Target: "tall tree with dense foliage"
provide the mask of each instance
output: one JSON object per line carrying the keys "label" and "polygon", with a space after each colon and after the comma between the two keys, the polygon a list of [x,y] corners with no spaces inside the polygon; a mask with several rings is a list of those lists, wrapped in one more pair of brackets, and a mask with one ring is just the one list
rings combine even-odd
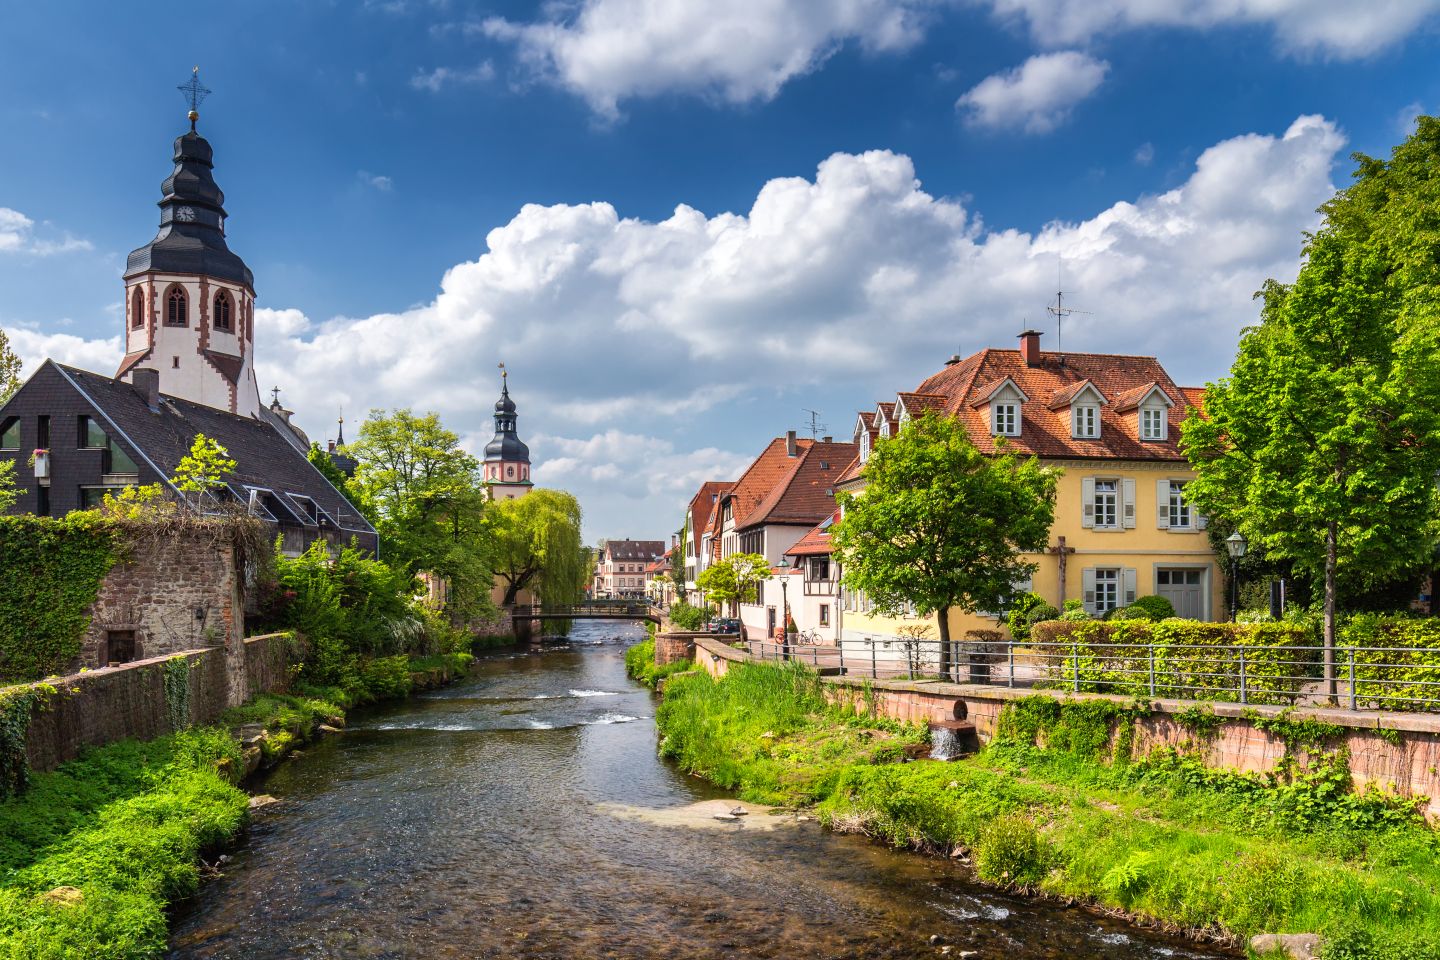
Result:
{"label": "tall tree with dense foliage", "polygon": [[1035,458],[1020,459],[1002,449],[998,455],[986,455],[975,446],[957,419],[929,414],[911,421],[898,435],[878,442],[863,469],[867,487],[859,494],[840,494],[843,517],[832,529],[832,539],[847,587],[864,592],[879,611],[892,616],[912,605],[921,616],[937,616],[943,670],[948,665],[949,611],[1005,610],[1015,595],[1015,584],[1028,579],[1038,566],[1024,555],[1046,550],[1053,519],[1058,472],[1041,466]]}
{"label": "tall tree with dense foliage", "polygon": [[477,459],[461,448],[458,436],[444,426],[435,412],[419,415],[405,408],[387,413],[375,409],[361,426],[359,439],[347,446],[347,451],[357,462],[355,476],[346,486],[369,512],[384,541],[387,559],[415,571],[423,569],[449,574],[440,568],[456,546],[477,531],[484,504]]}
{"label": "tall tree with dense foliage", "polygon": [[312,442],[307,453],[307,459],[345,498],[358,512],[373,524],[377,519],[366,505],[360,494],[352,488],[350,479],[335,463],[328,452],[324,450],[316,443]]}
{"label": "tall tree with dense foliage", "polygon": [[483,521],[487,568],[504,588],[502,602],[507,605],[514,603],[521,591],[528,590],[543,604],[569,604],[580,600],[591,567],[589,553],[581,542],[581,509],[575,497],[561,490],[536,489],[522,497],[491,503]]}
{"label": "tall tree with dense foliage", "polygon": [[4,330],[0,328],[0,404],[7,402],[19,388],[21,384],[20,374],[21,364],[20,359],[10,346],[9,339]]}
{"label": "tall tree with dense foliage", "polygon": [[1323,585],[1326,676],[1331,697],[1337,693],[1334,658],[1336,613],[1342,588],[1352,590],[1430,562],[1437,535],[1436,475],[1440,467],[1440,119],[1422,116],[1416,133],[1395,149],[1389,161],[1358,155],[1354,183],[1323,206],[1324,224],[1304,245],[1304,262],[1294,284],[1266,283],[1260,323],[1244,332],[1230,377],[1207,387],[1203,414],[1193,413],[1185,426],[1182,444],[1198,475],[1187,493],[1202,510],[1225,517],[1271,556],[1288,559]]}

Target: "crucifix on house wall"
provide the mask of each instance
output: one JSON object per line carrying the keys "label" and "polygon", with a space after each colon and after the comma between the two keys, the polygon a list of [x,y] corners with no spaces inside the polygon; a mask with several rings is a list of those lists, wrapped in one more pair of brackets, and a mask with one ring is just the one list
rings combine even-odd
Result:
{"label": "crucifix on house wall", "polygon": [[1065,601],[1067,597],[1067,555],[1075,553],[1077,549],[1067,546],[1065,537],[1060,535],[1057,539],[1057,544],[1049,549],[1049,553],[1057,555],[1058,559],[1058,587],[1059,595],[1056,607],[1063,610]]}

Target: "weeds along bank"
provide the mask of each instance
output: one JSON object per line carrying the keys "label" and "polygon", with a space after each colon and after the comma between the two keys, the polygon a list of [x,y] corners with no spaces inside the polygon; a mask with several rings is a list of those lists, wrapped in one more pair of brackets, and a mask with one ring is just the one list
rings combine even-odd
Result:
{"label": "weeds along bank", "polygon": [[680,661],[658,666],[655,661],[655,644],[653,624],[647,624],[651,635],[648,639],[628,648],[625,655],[626,670],[628,675],[652,689],[657,689],[665,679],[678,673],[694,670],[693,662]]}
{"label": "weeds along bank", "polygon": [[24,791],[0,801],[0,957],[17,960],[114,960],[163,956],[166,949],[168,906],[195,892],[206,871],[204,860],[230,842],[246,823],[250,798],[238,785],[248,771],[277,763],[328,725],[340,726],[350,706],[399,697],[464,675],[474,657],[467,653],[446,653],[420,657],[398,656],[358,662],[347,685],[323,689],[301,685],[297,694],[264,693],[222,715],[217,726],[183,729],[150,741],[127,740],[94,749],[48,773],[18,776]]}
{"label": "weeds along bank", "polygon": [[[1106,701],[1067,703],[1037,696],[1006,705],[995,740],[975,756],[953,762],[900,762],[924,732],[827,703],[817,677],[796,665],[734,664],[722,680],[693,672],[669,678],[657,716],[663,756],[756,802],[814,806],[828,827],[878,837],[897,846],[968,857],[982,881],[1033,893],[1080,900],[1151,922],[1232,941],[1263,933],[1320,933],[1327,960],[1440,959],[1440,842],[1407,798],[1352,791],[1345,756],[1326,750],[1340,731],[1312,721],[1265,720],[1288,747],[1282,769],[1269,777],[1210,770],[1183,749],[1133,757],[1133,720],[1144,707]],[[1215,730],[1214,716],[1199,708],[1185,718],[1198,746]]]}

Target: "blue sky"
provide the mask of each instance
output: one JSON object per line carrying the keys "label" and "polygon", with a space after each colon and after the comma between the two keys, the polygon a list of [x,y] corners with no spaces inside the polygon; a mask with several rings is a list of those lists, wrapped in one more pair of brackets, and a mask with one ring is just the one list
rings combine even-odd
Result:
{"label": "blue sky", "polygon": [[587,509],[587,536],[660,536],[699,480],[732,476],[765,442],[819,408],[834,434],[849,434],[856,410],[923,380],[952,352],[1009,344],[1026,319],[1054,335],[1044,312],[1063,256],[1068,299],[1090,311],[1066,327],[1067,349],[1157,354],[1183,383],[1222,376],[1261,279],[1291,276],[1315,206],[1349,175],[1348,151],[1388,152],[1413,116],[1440,106],[1440,0],[1378,0],[1358,9],[1340,0],[857,0],[588,0],[547,4],[404,1],[349,4],[257,1],[244,4],[5,4],[0,63],[0,320],[32,366],[47,354],[109,373],[117,359],[123,257],[152,236],[172,138],[185,129],[179,85],[195,63],[213,94],[200,111],[230,213],[230,244],[254,269],[261,307],[260,379],[279,384],[313,435],[329,436],[335,412],[404,405],[438,409],[476,450],[488,437],[497,361],[507,361],[541,482],[573,489]]}

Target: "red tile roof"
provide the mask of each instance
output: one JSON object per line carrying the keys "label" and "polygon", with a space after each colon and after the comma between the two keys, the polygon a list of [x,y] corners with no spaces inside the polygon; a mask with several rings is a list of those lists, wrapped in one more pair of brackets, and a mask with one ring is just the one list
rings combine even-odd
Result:
{"label": "red tile roof", "polygon": [[1205,387],[1181,387],[1180,389],[1187,404],[1200,410],[1203,415],[1204,409]]}
{"label": "red tile roof", "polygon": [[858,478],[861,474],[861,464],[858,456],[845,468],[836,484],[842,484],[848,481]]}
{"label": "red tile roof", "polygon": [[[1017,349],[985,349],[939,371],[919,385],[916,392],[946,396],[945,412],[959,417],[980,449],[993,453],[996,443],[990,432],[988,411],[970,406],[975,397],[1008,376],[1030,400],[1021,404],[1021,436],[1006,439],[1009,448],[1018,453],[1057,458],[1093,458],[1184,461],[1177,444],[1187,405],[1194,402],[1190,394],[1181,391],[1155,358],[1123,355],[1042,352],[1034,365],[1026,365]],[[1165,441],[1139,441],[1137,415],[1116,410],[1113,403],[1101,408],[1101,438],[1091,440],[1071,438],[1069,416],[1051,409],[1057,398],[1073,397],[1087,381],[1109,400],[1153,382],[1176,405],[1169,409],[1169,438]]]}
{"label": "red tile roof", "polygon": [[857,456],[856,444],[821,440],[812,442],[796,459],[793,469],[774,485],[765,498],[742,522],[737,522],[737,529],[761,524],[812,525],[831,515],[835,509],[834,488],[850,462]]}
{"label": "red tile roof", "polygon": [[936,394],[912,393],[901,392],[898,396],[899,400],[912,417],[918,417],[929,411],[940,411],[944,409],[947,399],[944,395]]}
{"label": "red tile roof", "polygon": [[830,529],[831,525],[839,519],[839,512],[837,511],[809,531],[786,552],[786,556],[798,556],[829,555],[834,551],[831,542]]}
{"label": "red tile roof", "polygon": [[702,532],[710,528],[712,515],[719,512],[719,500],[721,495],[733,486],[733,482],[709,481],[702,484],[689,506],[690,524],[691,533],[687,550],[692,555],[698,555],[698,545]]}
{"label": "red tile roof", "polygon": [[814,441],[807,439],[796,439],[797,456],[792,458],[787,455],[787,440],[782,437],[771,441],[764,450],[751,464],[722,499],[723,504],[727,498],[731,504],[734,525],[738,529],[750,524],[752,515],[760,504],[774,488],[794,470],[804,453]]}

